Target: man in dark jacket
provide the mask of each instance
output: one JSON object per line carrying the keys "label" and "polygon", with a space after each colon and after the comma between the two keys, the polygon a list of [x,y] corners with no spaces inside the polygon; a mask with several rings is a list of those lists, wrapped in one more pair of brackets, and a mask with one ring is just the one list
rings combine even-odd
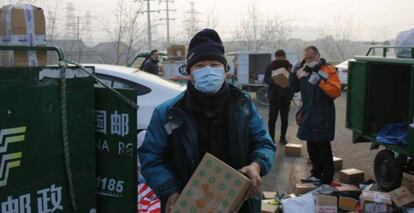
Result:
{"label": "man in dark jacket", "polygon": [[297,135],[300,140],[307,141],[307,148],[312,165],[311,176],[301,181],[319,184],[330,184],[334,176],[334,168],[332,151],[330,142],[334,140],[335,128],[335,109],[334,100],[341,95],[341,87],[336,68],[327,64],[324,59],[319,57],[319,50],[314,46],[309,46],[304,51],[304,60],[296,64],[290,77],[290,86],[294,92],[301,92],[303,106],[297,114],[297,120],[299,127]]}
{"label": "man in dark jacket", "polygon": [[173,205],[189,180],[205,153],[210,153],[247,176],[252,180],[252,186],[249,191],[250,198],[243,205],[239,212],[260,212],[260,195],[259,190],[261,183],[261,177],[269,172],[275,155],[275,147],[256,108],[247,94],[227,83],[225,79],[225,72],[227,64],[221,39],[215,30],[205,29],[195,35],[190,42],[187,57],[187,71],[193,79],[187,83],[187,90],[178,96],[162,104],[155,109],[143,144],[139,151],[140,160],[142,165],[142,173],[161,201],[162,210],[166,212],[170,211]]}
{"label": "man in dark jacket", "polygon": [[286,54],[284,50],[277,50],[275,54],[275,60],[273,61],[267,66],[264,79],[265,83],[269,85],[268,91],[268,95],[270,104],[269,109],[269,115],[268,126],[270,135],[275,142],[275,126],[279,112],[281,117],[281,131],[280,138],[279,142],[284,145],[288,143],[286,136],[288,125],[288,118],[292,96],[291,90],[289,89],[288,84],[284,85],[285,84],[277,82],[272,78],[276,72],[283,77],[287,72],[287,77],[292,67],[291,63],[286,59]]}
{"label": "man in dark jacket", "polygon": [[159,59],[160,55],[158,51],[156,50],[152,50],[149,59],[146,60],[142,66],[141,69],[146,72],[156,75],[160,75],[159,74],[160,69],[158,64],[159,63]]}

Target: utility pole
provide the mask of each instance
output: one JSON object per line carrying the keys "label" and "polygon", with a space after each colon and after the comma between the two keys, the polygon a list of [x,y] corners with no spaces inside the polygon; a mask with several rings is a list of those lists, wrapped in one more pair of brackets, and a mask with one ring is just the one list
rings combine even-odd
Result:
{"label": "utility pole", "polygon": [[150,3],[150,2],[154,0],[143,0],[147,2],[147,10],[143,12],[147,13],[147,28],[148,44],[148,50],[151,50],[152,48],[152,40],[151,23],[151,13],[156,12],[158,11],[154,10],[151,10]]}
{"label": "utility pole", "polygon": [[[166,8],[164,9],[162,9],[166,11],[166,16],[165,21],[166,19],[167,33],[167,46],[171,45],[170,44],[170,21],[176,20],[175,19],[170,17],[170,12],[172,12],[176,11],[175,9],[171,9],[170,7],[170,3],[174,3],[176,1],[174,0],[160,0],[160,2],[164,1],[166,4]],[[163,19],[162,19],[160,20],[165,20]]]}
{"label": "utility pole", "polygon": [[81,49],[80,34],[80,18],[81,17],[77,16],[77,23],[76,27],[77,25],[76,29],[77,27],[76,37],[76,41],[78,44],[78,61],[81,62]]}

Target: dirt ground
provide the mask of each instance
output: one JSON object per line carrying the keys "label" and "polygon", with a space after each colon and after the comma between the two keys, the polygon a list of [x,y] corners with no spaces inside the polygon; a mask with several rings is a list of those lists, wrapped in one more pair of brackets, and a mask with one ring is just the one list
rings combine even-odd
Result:
{"label": "dirt ground", "polygon": [[[308,176],[310,171],[311,165],[307,163],[307,158],[306,143],[305,143],[296,138],[297,127],[294,116],[298,108],[292,104],[289,117],[289,126],[287,136],[289,142],[294,143],[303,144],[302,157],[284,157],[284,147],[278,143],[277,146],[277,156],[274,162],[273,168],[269,174],[263,178],[263,184],[262,189],[266,191],[281,191],[289,193],[293,193],[293,188],[295,184],[300,182],[300,179]],[[346,93],[344,92],[341,97],[335,101],[336,107],[336,138],[332,143],[334,156],[343,158],[343,168],[356,168],[365,172],[366,180],[371,179],[375,180],[373,172],[373,164],[376,153],[381,149],[370,151],[370,143],[356,144],[352,144],[352,133],[349,129],[345,128],[346,110]],[[403,185],[407,186],[409,189],[414,190],[414,177],[404,174]],[[266,124],[268,119],[268,107],[257,106]],[[280,129],[280,119],[278,119],[276,129],[276,139],[279,139]],[[338,172],[335,175],[335,179],[339,178]]]}

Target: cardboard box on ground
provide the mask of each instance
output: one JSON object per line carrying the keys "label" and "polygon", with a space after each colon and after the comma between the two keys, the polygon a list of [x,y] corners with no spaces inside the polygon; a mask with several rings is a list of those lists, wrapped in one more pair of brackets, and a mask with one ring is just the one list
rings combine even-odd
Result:
{"label": "cardboard box on ground", "polygon": [[391,207],[392,203],[390,194],[381,192],[373,191],[362,191],[361,198],[361,202],[363,210],[363,212],[368,213],[386,213],[391,212]]}
{"label": "cardboard box on ground", "polygon": [[237,212],[243,203],[246,197],[248,189],[252,182],[245,176],[210,154],[206,154],[202,160],[173,207],[172,213],[181,212],[196,212],[200,213],[219,212]]}
{"label": "cardboard box on ground", "polygon": [[336,196],[321,195],[317,195],[315,199],[316,201],[316,213],[337,213],[338,209],[338,208],[337,204],[338,200]]}
{"label": "cardboard box on ground", "polygon": [[294,192],[295,195],[302,195],[307,193],[317,188],[316,187],[316,186],[312,184],[308,183],[299,183],[295,185]]}
{"label": "cardboard box on ground", "polygon": [[349,169],[341,170],[340,173],[340,181],[344,183],[353,184],[357,184],[361,183],[365,181],[365,175],[363,171],[353,168]]}
{"label": "cardboard box on ground", "polygon": [[[338,157],[335,157],[334,155],[333,159],[334,163],[335,171],[339,171],[343,169],[343,159]],[[307,163],[310,164],[312,163],[308,155],[307,159]]]}
{"label": "cardboard box on ground", "polygon": [[338,207],[340,210],[347,211],[347,212],[354,211],[357,205],[358,201],[359,200],[350,197],[340,196],[339,199],[339,203]]}
{"label": "cardboard box on ground", "polygon": [[289,144],[285,145],[285,156],[297,157],[301,157],[302,153],[302,145],[300,144],[287,143]]}
{"label": "cardboard box on ground", "polygon": [[334,155],[333,159],[334,163],[335,171],[339,171],[342,170],[343,166],[343,159],[338,157],[335,157]]}
{"label": "cardboard box on ground", "polygon": [[410,191],[404,186],[389,192],[389,193],[393,202],[394,202],[397,207],[413,207],[414,205],[414,197]]}
{"label": "cardboard box on ground", "polygon": [[[0,45],[9,46],[46,46],[46,27],[44,14],[42,8],[27,4],[17,4],[15,5],[9,5],[5,6],[0,9]],[[0,51],[0,66],[44,66],[47,62],[47,51]]]}

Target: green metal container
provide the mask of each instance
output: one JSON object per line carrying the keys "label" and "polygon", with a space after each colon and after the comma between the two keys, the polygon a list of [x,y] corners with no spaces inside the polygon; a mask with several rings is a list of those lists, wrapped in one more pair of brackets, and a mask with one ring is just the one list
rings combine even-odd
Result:
{"label": "green metal container", "polygon": [[[404,59],[364,56],[366,57],[355,57],[356,60],[350,62],[350,70],[348,78],[347,120],[345,125],[353,131],[353,142],[367,142],[371,141],[375,145],[375,135],[387,124],[400,122],[413,123],[414,111],[414,59]],[[409,156],[414,156],[414,135],[410,133],[408,147],[387,146],[400,153]]]}
{"label": "green metal container", "polygon": [[[67,120],[68,141],[66,153],[62,138],[61,93],[61,80],[59,76],[60,69],[55,67],[47,68],[0,68],[0,204],[1,212],[75,212],[74,207],[80,212],[96,212],[96,169],[94,135],[94,105],[95,95],[92,78],[81,74],[80,70],[68,68],[66,72],[81,76],[74,75],[66,80]],[[74,187],[69,189],[69,179]]]}
{"label": "green metal container", "polygon": [[[54,47],[14,47],[0,46],[0,51],[11,50],[40,50],[56,52],[61,66],[14,68],[0,67],[0,213],[15,212],[90,212],[137,212],[137,121],[136,91],[94,88],[95,79],[79,67],[67,67],[62,51]],[[94,73],[94,67],[88,67],[87,72]],[[65,76],[63,81],[60,76]]]}
{"label": "green metal container", "polygon": [[[97,151],[96,155],[97,165],[97,192],[98,212],[100,213],[137,212],[137,115],[137,110],[133,108],[125,102],[122,101],[110,91],[108,89],[96,88],[96,103],[95,110],[96,132],[96,143]],[[137,94],[136,90],[116,90],[131,100],[136,100]]]}

